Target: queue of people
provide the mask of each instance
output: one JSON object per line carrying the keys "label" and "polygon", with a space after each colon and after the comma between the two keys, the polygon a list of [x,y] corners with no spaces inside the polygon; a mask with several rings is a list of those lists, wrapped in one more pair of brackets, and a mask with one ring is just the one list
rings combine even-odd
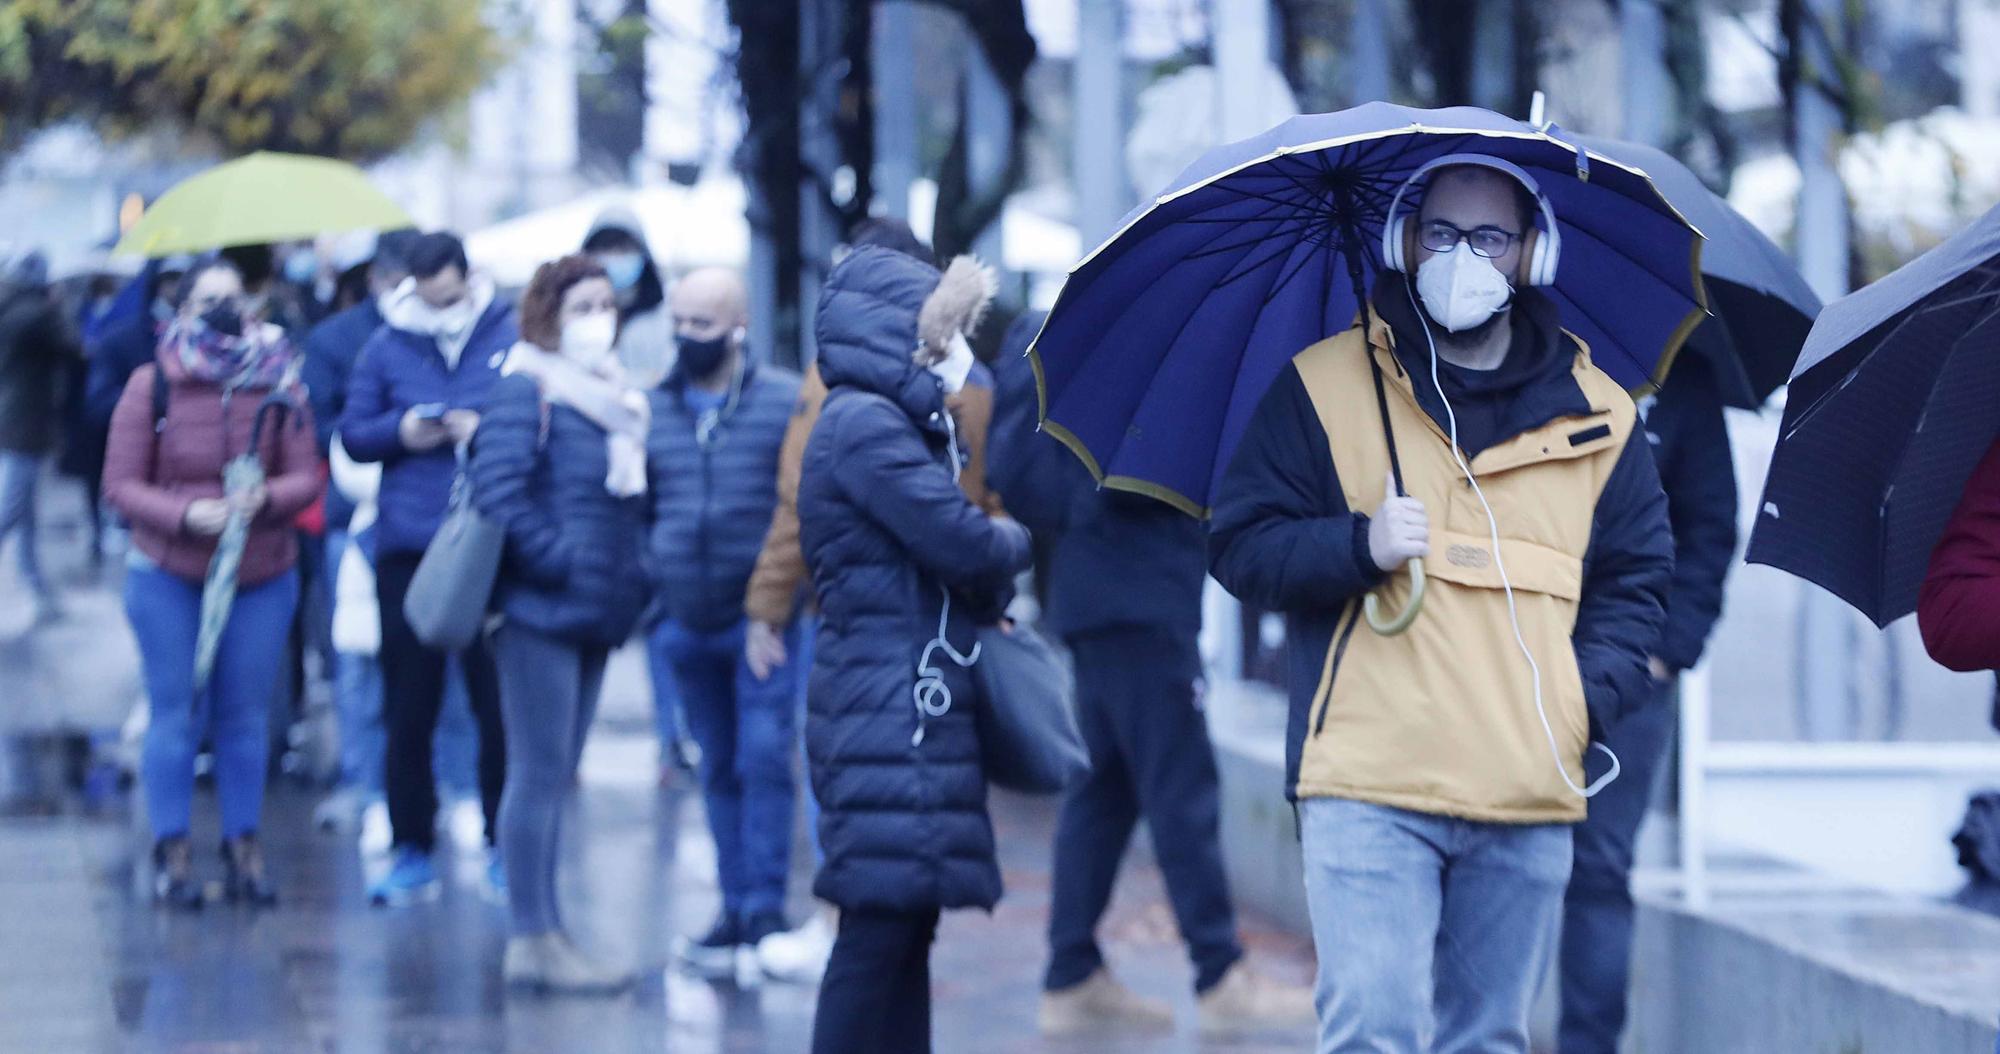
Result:
{"label": "queue of people", "polygon": [[[1695,367],[1639,407],[1591,368],[1532,289],[1474,321],[1432,270],[1467,266],[1465,232],[1530,226],[1535,216],[1506,172],[1473,164],[1432,172],[1417,225],[1414,275],[1378,281],[1372,322],[1306,350],[1266,397],[1219,489],[1212,529],[1154,500],[1100,490],[1077,459],[1039,431],[1035,376],[1023,354],[1042,319],[1017,320],[992,371],[971,352],[995,283],[970,257],[939,264],[905,226],[878,220],[856,230],[826,278],[814,326],[818,356],[804,378],[753,358],[743,278],[714,268],[666,282],[631,218],[606,214],[575,253],[544,263],[514,305],[475,271],[452,234],[380,234],[341,273],[352,302],[295,341],[229,257],[208,257],[148,276],[148,307],[115,334],[152,334],[152,361],[126,371],[105,444],[104,497],[134,533],[125,591],[152,708],[142,774],[159,903],[190,910],[206,902],[190,839],[194,758],[206,740],[215,754],[226,892],[253,906],[275,903],[283,873],[259,849],[269,705],[302,593],[300,514],[322,498],[343,812],[384,815],[388,858],[368,897],[393,908],[438,895],[439,719],[457,683],[475,730],[486,893],[507,907],[506,982],[548,992],[616,992],[634,975],[582,948],[564,928],[556,872],[564,816],[613,650],[641,641],[660,718],[662,766],[694,769],[714,846],[719,915],[677,949],[686,967],[716,981],[820,980],[815,1051],[930,1050],[929,957],[943,910],[992,907],[1003,893],[976,720],[975,631],[1004,623],[1022,573],[1041,555],[1048,625],[1074,658],[1078,719],[1092,772],[1061,801],[1040,1026],[1051,1035],[1172,1028],[1172,1011],[1112,975],[1095,936],[1134,832],[1146,825],[1187,954],[1204,1031],[1319,1023],[1321,1049],[1418,1049],[1428,1020],[1465,1045],[1515,1050],[1545,964],[1561,963],[1564,1050],[1612,1049],[1622,1025],[1632,841],[1664,743],[1673,677],[1700,657],[1733,543],[1733,489],[1714,385]],[[1266,979],[1245,954],[1222,861],[1218,780],[1196,640],[1207,573],[1251,604],[1286,616],[1297,649],[1287,791],[1298,801],[1320,972],[1316,994]],[[1523,599],[1448,571],[1429,618],[1455,631],[1418,647],[1507,651],[1518,635],[1577,659],[1550,679],[1551,759],[1533,722],[1544,701],[1502,685],[1439,684],[1410,644],[1355,633],[1364,593],[1429,552],[1433,511],[1450,507],[1464,463],[1523,438],[1564,438],[1563,453],[1485,482],[1495,503],[1524,509],[1549,497],[1576,514],[1523,527],[1577,582]],[[460,489],[505,538],[486,631],[456,654],[424,644],[403,609],[419,565]],[[1325,425],[1374,389],[1345,375],[1373,358],[1394,375],[1378,411],[1400,424],[1401,458]],[[1562,785],[1583,768],[1584,730],[1603,731],[1636,774],[1586,810]],[[786,911],[796,813],[803,798],[822,913],[800,928]],[[203,580],[220,545],[241,545],[232,604],[214,613]],[[1428,718],[1448,695],[1495,699],[1484,719],[1461,726]],[[1602,418],[1602,432],[1557,435],[1582,409]],[[1510,274],[1518,246],[1471,263]],[[262,482],[229,483],[246,460]]]}

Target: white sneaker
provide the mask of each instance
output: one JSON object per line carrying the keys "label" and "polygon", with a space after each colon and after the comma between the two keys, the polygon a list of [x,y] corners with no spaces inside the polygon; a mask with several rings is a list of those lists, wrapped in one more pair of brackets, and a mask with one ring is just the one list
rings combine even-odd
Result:
{"label": "white sneaker", "polygon": [[360,852],[369,857],[386,855],[392,845],[393,834],[386,802],[378,799],[369,803],[362,809],[358,842]]}
{"label": "white sneaker", "polygon": [[441,811],[441,826],[445,828],[454,844],[464,850],[479,850],[485,847],[485,819],[481,803],[476,796],[468,795],[454,800]]}
{"label": "white sneaker", "polygon": [[823,975],[836,935],[835,915],[830,911],[820,911],[804,924],[793,930],[769,935],[757,944],[755,951],[762,972],[774,980],[788,983],[809,984],[817,983]]}

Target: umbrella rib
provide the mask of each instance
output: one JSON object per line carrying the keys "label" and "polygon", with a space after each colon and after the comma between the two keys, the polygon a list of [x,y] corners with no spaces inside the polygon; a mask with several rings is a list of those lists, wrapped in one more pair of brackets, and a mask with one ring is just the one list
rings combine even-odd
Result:
{"label": "umbrella rib", "polygon": [[[1224,288],[1247,276],[1258,273],[1270,262],[1291,256],[1299,249],[1321,243],[1303,238],[1287,246],[1283,246],[1276,252],[1267,255],[1254,267],[1228,274],[1214,284],[1212,291]],[[1277,294],[1298,270],[1289,263],[1279,268],[1280,280],[1272,287],[1267,289],[1263,299],[1264,304],[1269,304],[1272,297]],[[1309,253],[1304,259],[1310,259]],[[1289,269],[1291,274],[1284,273]]]}

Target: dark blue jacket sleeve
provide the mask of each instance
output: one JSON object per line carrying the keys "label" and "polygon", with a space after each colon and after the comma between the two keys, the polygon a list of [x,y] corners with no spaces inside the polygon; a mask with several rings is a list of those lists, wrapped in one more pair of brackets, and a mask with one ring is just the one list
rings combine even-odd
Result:
{"label": "dark blue jacket sleeve", "polygon": [[531,490],[542,451],[542,405],[534,381],[517,375],[500,381],[490,394],[473,442],[469,473],[475,507],[505,530],[507,565],[542,587],[558,589],[567,583],[572,561],[555,520]]}
{"label": "dark blue jacket sleeve", "polygon": [[152,361],[155,349],[151,317],[147,315],[117,326],[105,334],[91,357],[86,375],[85,410],[95,428],[108,429],[115,409],[130,377],[139,367]]}
{"label": "dark blue jacket sleeve", "polygon": [[872,400],[837,416],[836,448],[844,453],[833,468],[835,481],[853,504],[898,540],[919,567],[954,590],[993,592],[1003,587],[1009,577],[1028,566],[1030,555],[1028,531],[1018,523],[994,519],[970,503],[945,467],[935,459],[899,409],[885,400]]}
{"label": "dark blue jacket sleeve", "polygon": [[1599,498],[1594,515],[1592,535],[1584,562],[1582,595],[1572,640],[1595,732],[1600,731],[1651,699],[1648,659],[1654,654],[1665,619],[1665,600],[1673,573],[1673,550],[1667,508],[1647,436],[1635,427]]}
{"label": "dark blue jacket sleeve", "polygon": [[1719,391],[1704,363],[1684,363],[1676,367],[1648,417],[1648,431],[1658,439],[1655,451],[1674,538],[1674,574],[1666,605],[1667,621],[1657,654],[1668,668],[1681,671],[1697,664],[1723,606],[1724,582],[1736,550],[1738,501],[1733,462]]}
{"label": "dark blue jacket sleeve", "polygon": [[328,331],[326,322],[309,332],[304,343],[301,375],[313,413],[318,443],[322,456],[328,455],[333,437],[337,434],[345,399],[345,391],[350,364],[342,360]]}
{"label": "dark blue jacket sleeve", "polygon": [[398,432],[402,416],[408,408],[396,405],[392,398],[387,368],[389,330],[380,330],[361,348],[350,375],[339,431],[344,446],[350,457],[359,462],[393,462],[405,454]]}
{"label": "dark blue jacket sleeve", "polygon": [[1290,612],[1336,609],[1378,584],[1383,577],[1366,550],[1367,517],[1348,509],[1335,469],[1328,441],[1297,370],[1288,366],[1261,401],[1217,490],[1210,530],[1210,569],[1215,578],[1241,601],[1266,610]]}

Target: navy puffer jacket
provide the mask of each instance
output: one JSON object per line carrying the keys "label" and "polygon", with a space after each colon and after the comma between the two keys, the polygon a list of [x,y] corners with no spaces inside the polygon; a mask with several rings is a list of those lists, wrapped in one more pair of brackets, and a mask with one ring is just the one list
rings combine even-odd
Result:
{"label": "navy puffer jacket", "polygon": [[776,507],[778,461],[786,430],[797,405],[801,378],[787,370],[745,362],[712,422],[699,421],[686,402],[688,380],[678,369],[651,395],[652,421],[647,443],[653,517],[650,545],[660,573],[657,614],[698,631],[719,631],[742,621],[747,586]]}
{"label": "navy puffer jacket", "polygon": [[937,634],[944,589],[950,589],[949,639],[961,651],[971,650],[975,625],[995,621],[1009,596],[1011,576],[1030,560],[1027,531],[1011,521],[995,521],[967,501],[954,482],[944,398],[936,378],[913,363],[919,309],[940,280],[938,271],[906,255],[863,247],[830,274],[817,315],[819,367],[831,391],[805,452],[799,496],[802,544],[824,614],[809,686],[806,737],[825,860],[814,887],[818,896],[844,908],[914,909],[992,906],[1002,891],[973,714],[974,692],[969,672],[936,655],[955,705],[921,724],[912,693],[923,646]]}
{"label": "navy puffer jacket", "polygon": [[561,640],[584,646],[615,647],[631,634],[650,597],[645,539],[647,508],[645,496],[618,499],[605,490],[608,462],[605,432],[585,415],[563,404],[543,404],[534,380],[516,374],[500,380],[490,393],[474,443],[469,475],[476,507],[506,531],[506,546],[493,604],[511,621]]}

